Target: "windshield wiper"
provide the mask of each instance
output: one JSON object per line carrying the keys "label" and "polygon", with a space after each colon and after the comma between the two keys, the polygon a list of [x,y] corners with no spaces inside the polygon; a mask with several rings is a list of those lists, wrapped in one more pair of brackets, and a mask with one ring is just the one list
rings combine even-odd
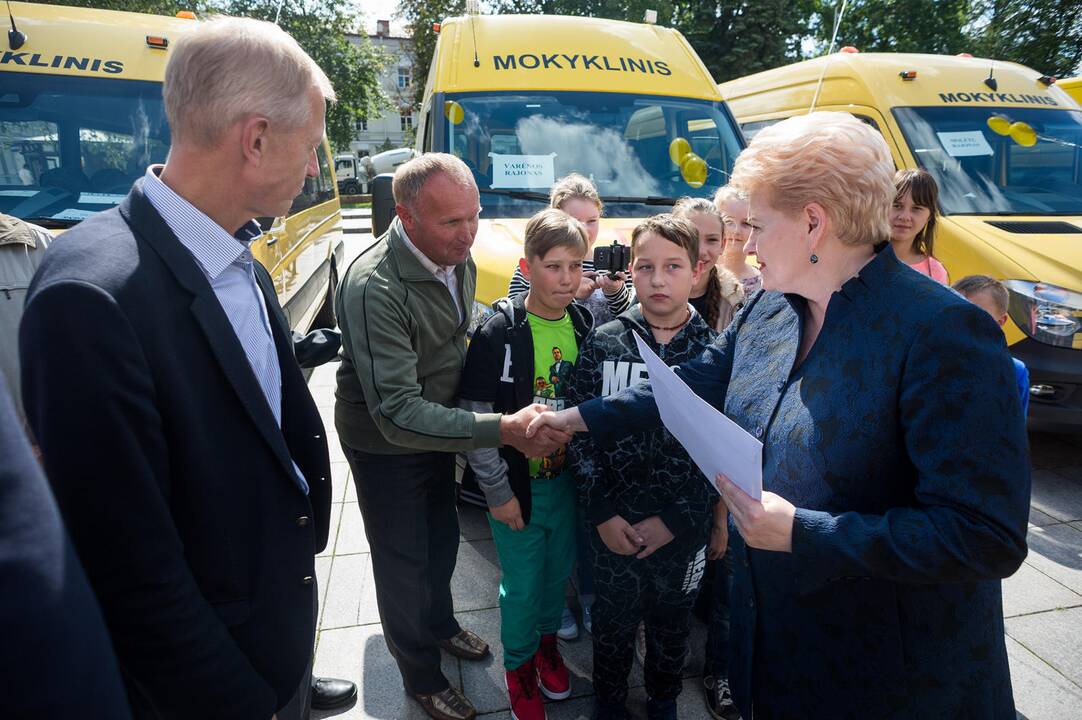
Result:
{"label": "windshield wiper", "polygon": [[518,199],[532,200],[549,204],[550,198],[548,194],[537,192],[488,188],[479,188],[479,192],[492,194],[503,195]]}
{"label": "windshield wiper", "polygon": [[662,196],[601,196],[602,201],[609,203],[634,203],[659,206],[669,206],[673,205],[677,202],[677,198]]}
{"label": "windshield wiper", "polygon": [[[602,201],[610,203],[633,203],[657,206],[672,206],[677,202],[677,198],[662,196],[622,196],[612,195],[610,196],[601,196]],[[501,195],[516,198],[548,203],[550,199],[548,194],[537,192],[516,190],[487,188],[479,188],[479,192]]]}
{"label": "windshield wiper", "polygon": [[69,220],[63,220],[50,217],[32,217],[19,218],[25,222],[34,224],[45,228],[60,229],[65,229],[74,226],[77,221]]}

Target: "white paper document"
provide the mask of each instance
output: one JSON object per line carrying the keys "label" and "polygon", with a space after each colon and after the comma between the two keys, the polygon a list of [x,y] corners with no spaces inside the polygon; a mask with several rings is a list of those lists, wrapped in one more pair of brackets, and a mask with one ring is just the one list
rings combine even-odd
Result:
{"label": "white paper document", "polygon": [[762,443],[757,439],[693,392],[636,334],[635,338],[641,356],[646,363],[655,401],[665,427],[680,442],[703,473],[707,482],[714,487],[716,474],[723,474],[755,500],[762,500]]}
{"label": "white paper document", "polygon": [[547,191],[554,183],[555,174],[554,165],[555,153],[543,155],[501,154],[489,153],[492,160],[492,188],[543,188]]}
{"label": "white paper document", "polygon": [[938,132],[937,135],[944,148],[951,157],[991,156],[995,153],[980,130],[975,131],[953,132]]}

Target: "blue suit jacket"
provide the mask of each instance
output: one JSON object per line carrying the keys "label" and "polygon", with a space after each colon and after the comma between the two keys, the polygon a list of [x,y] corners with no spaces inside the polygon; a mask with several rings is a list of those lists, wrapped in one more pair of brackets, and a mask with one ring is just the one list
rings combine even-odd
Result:
{"label": "blue suit jacket", "polygon": [[[43,451],[48,476],[77,551],[104,612],[136,717],[267,719],[295,694],[313,650],[314,555],[326,544],[330,497],[329,457],[323,425],[293,355],[292,338],[279,321],[271,324],[282,373],[282,425],[279,429],[229,321],[201,269],[142,194],[140,180],[120,206],[86,220],[56,239],[31,285],[21,329],[23,392],[28,418]],[[307,497],[294,480],[294,459],[310,485]],[[261,285],[271,309],[278,300]]]}
{"label": "blue suit jacket", "polygon": [[[678,372],[695,391],[764,442],[763,484],[797,506],[791,554],[749,549],[734,532],[730,683],[744,717],[797,718],[820,714],[834,718],[1015,718],[1004,638],[1000,579],[1012,575],[1025,557],[1030,482],[1026,435],[1011,362],[1001,331],[984,311],[901,263],[887,247],[831,297],[821,333],[806,360],[794,371],[805,307],[801,298],[763,291],[752,297],[714,347]],[[660,421],[649,389],[640,385],[619,396],[582,405],[582,416],[599,441],[610,442],[628,426],[654,426]]]}
{"label": "blue suit jacket", "polygon": [[76,717],[91,720],[125,720],[131,717],[112,647],[99,608],[65,530],[51,492],[25,436],[5,384],[0,384],[0,588],[0,673],[4,686],[2,705],[5,717],[62,720]]}

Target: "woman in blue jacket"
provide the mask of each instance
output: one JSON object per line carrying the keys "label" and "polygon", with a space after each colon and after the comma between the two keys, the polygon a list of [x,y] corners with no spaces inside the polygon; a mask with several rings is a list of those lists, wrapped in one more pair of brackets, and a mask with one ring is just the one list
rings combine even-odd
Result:
{"label": "woman in blue jacket", "polygon": [[[716,479],[735,524],[730,685],[744,718],[1015,718],[1003,632],[1001,579],[1014,573],[1025,557],[1030,482],[1025,429],[1004,336],[985,312],[898,261],[889,247],[888,213],[894,194],[890,153],[877,132],[845,113],[815,113],[786,120],[759,133],[737,161],[730,183],[748,193],[753,232],[746,249],[758,256],[765,292],[753,296],[712,348],[677,371],[692,389],[764,442],[762,502],[754,501],[723,477]],[[651,391],[645,382],[616,395],[538,418],[535,422],[592,433],[596,444],[612,444],[630,428],[643,429],[661,424]]]}

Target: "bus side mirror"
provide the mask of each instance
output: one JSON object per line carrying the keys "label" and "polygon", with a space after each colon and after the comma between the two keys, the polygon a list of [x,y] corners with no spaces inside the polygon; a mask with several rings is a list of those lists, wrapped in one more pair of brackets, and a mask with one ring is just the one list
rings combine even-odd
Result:
{"label": "bus side mirror", "polygon": [[395,203],[392,191],[393,174],[389,173],[378,174],[373,180],[371,188],[372,196],[372,232],[375,237],[379,237],[384,234],[395,216]]}

